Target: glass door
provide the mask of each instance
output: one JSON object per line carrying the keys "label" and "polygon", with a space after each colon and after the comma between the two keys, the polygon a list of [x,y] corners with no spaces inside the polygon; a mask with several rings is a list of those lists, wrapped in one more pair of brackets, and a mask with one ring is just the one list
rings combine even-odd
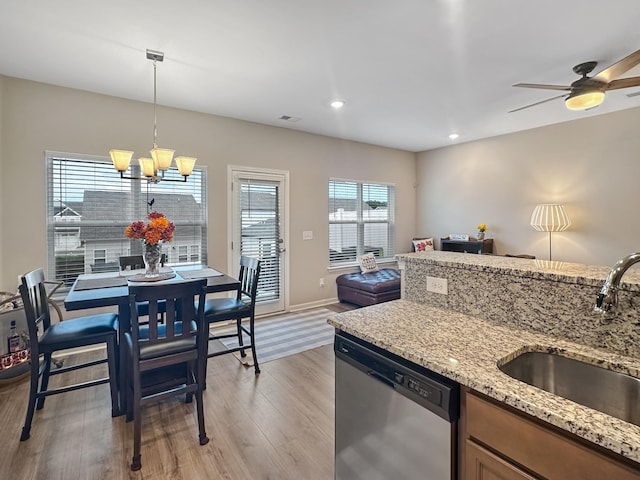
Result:
{"label": "glass door", "polygon": [[285,310],[286,272],[285,266],[286,242],[285,214],[287,177],[286,173],[260,170],[260,171],[232,168],[232,188],[233,198],[232,229],[232,254],[230,260],[236,276],[241,254],[257,258],[261,261],[261,271],[258,289],[256,309],[257,314],[273,313]]}

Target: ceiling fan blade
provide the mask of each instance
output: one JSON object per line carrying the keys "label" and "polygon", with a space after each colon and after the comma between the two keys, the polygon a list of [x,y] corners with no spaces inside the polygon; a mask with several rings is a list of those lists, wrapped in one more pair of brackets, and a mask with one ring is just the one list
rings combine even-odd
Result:
{"label": "ceiling fan blade", "polygon": [[640,63],[640,50],[637,50],[621,60],[613,64],[592,78],[608,83],[610,83],[617,78]]}
{"label": "ceiling fan blade", "polygon": [[572,90],[570,86],[552,85],[539,84],[523,83],[519,83],[512,86],[517,87],[533,88],[542,89],[557,90],[568,91]]}
{"label": "ceiling fan blade", "polygon": [[608,90],[612,90],[640,86],[640,76],[632,77],[614,80],[610,82],[606,88]]}
{"label": "ceiling fan blade", "polygon": [[557,96],[538,102],[522,107],[509,111],[508,113],[512,113],[515,112],[535,106],[551,101],[556,99],[561,98],[568,96],[568,94],[562,94],[564,95]]}

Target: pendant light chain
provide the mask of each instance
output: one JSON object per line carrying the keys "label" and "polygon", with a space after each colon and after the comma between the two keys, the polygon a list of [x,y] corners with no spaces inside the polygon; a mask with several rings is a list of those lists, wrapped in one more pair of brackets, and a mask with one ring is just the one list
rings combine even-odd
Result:
{"label": "pendant light chain", "polygon": [[154,136],[153,147],[157,149],[157,62],[154,58],[153,62],[154,72],[154,95],[153,99],[154,103]]}

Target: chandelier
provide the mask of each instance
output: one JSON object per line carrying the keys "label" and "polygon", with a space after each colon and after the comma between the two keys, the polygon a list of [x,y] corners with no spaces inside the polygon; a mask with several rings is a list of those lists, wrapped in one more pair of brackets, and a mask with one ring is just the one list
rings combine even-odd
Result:
{"label": "chandelier", "polygon": [[197,158],[181,156],[175,158],[176,167],[179,173],[183,178],[181,179],[165,177],[165,172],[171,168],[173,157],[175,150],[157,147],[157,105],[156,98],[157,88],[156,84],[157,70],[157,61],[162,62],[165,53],[148,49],[146,51],[146,58],[153,61],[154,75],[154,95],[153,99],[154,107],[154,136],[153,147],[150,151],[151,158],[139,158],[138,160],[143,177],[124,176],[128,169],[134,152],[125,150],[111,149],[109,153],[115,169],[119,172],[122,179],[143,180],[154,183],[162,181],[186,182],[188,177],[192,172]]}

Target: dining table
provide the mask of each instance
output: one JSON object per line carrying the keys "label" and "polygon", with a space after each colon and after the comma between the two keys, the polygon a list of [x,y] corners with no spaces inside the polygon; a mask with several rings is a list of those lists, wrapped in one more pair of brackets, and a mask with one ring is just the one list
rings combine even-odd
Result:
{"label": "dining table", "polygon": [[[134,284],[138,285],[163,284],[170,282],[179,282],[207,278],[207,293],[218,293],[240,290],[239,280],[206,265],[183,265],[170,267],[162,267],[160,271],[160,277],[152,278],[145,277],[144,270],[139,270],[84,274],[79,275],[65,298],[64,303],[66,310],[70,311],[115,306],[118,311],[118,339],[119,345],[124,337],[124,333],[131,329],[131,316],[129,308],[129,286]],[[118,416],[126,412],[125,398],[126,378],[127,366],[125,348],[119,348],[118,387]]]}

